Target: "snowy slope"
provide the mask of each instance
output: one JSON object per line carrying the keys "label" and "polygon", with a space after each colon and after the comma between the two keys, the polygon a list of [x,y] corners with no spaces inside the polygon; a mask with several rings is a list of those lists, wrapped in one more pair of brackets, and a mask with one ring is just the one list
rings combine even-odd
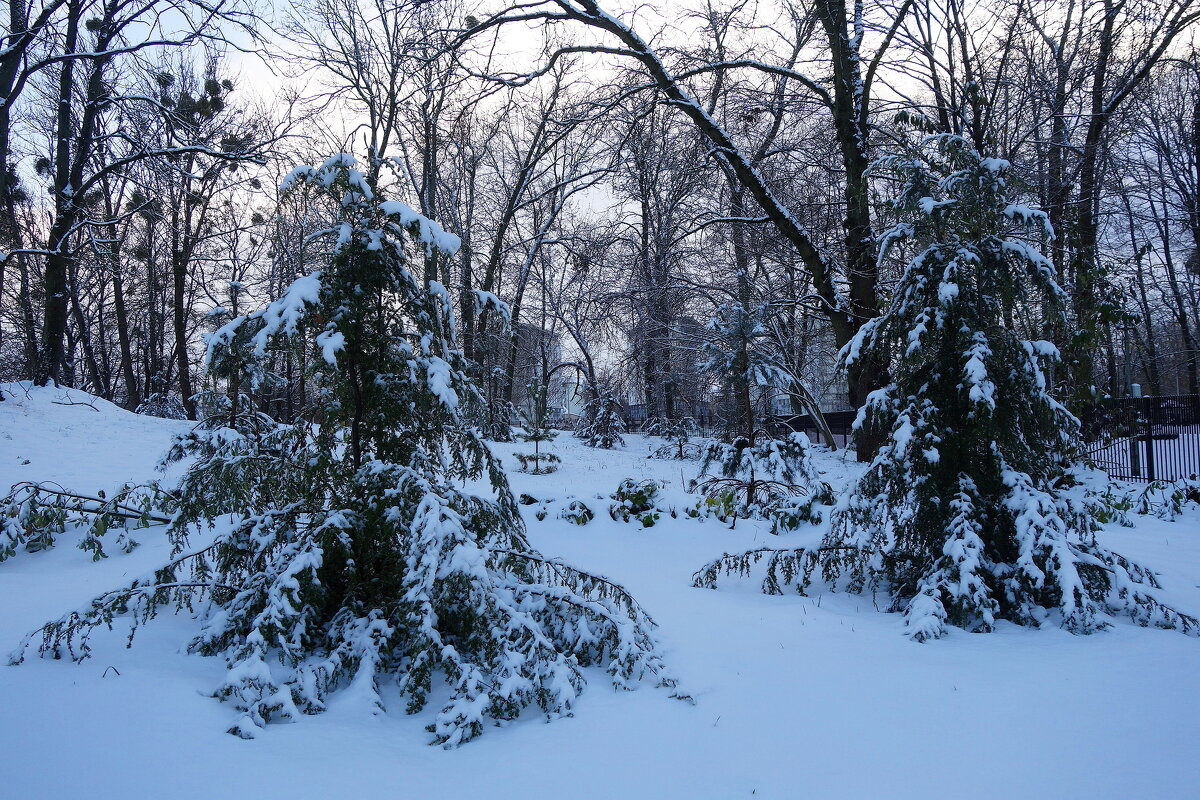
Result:
{"label": "snowy slope", "polygon": [[[424,746],[430,713],[408,718],[399,706],[381,718],[366,718],[346,705],[245,741],[224,734],[235,712],[204,695],[221,679],[222,663],[177,652],[191,629],[186,617],[164,617],[140,632],[131,651],[120,632],[96,637],[96,657],[81,665],[32,659],[20,667],[0,667],[0,798],[161,797],[665,798],[940,797],[1172,798],[1200,796],[1194,753],[1200,742],[1200,641],[1124,624],[1092,638],[1006,626],[992,635],[956,634],[922,646],[903,638],[899,616],[876,612],[869,596],[766,597],[749,584],[714,591],[689,588],[692,571],[717,554],[760,545],[799,545],[820,535],[819,529],[778,539],[743,521],[732,531],[718,523],[665,518],[650,530],[608,519],[606,499],[623,477],[664,479],[672,504],[686,505],[682,484],[694,465],[645,459],[647,440],[632,435],[618,452],[590,451],[563,434],[551,447],[565,463],[551,476],[513,475],[514,490],[541,499],[577,496],[598,513],[586,527],[532,518],[537,505],[525,507],[532,543],[543,551],[624,582],[657,620],[669,662],[697,701],[693,707],[648,687],[632,693],[614,692],[596,672],[573,717],[546,725],[531,716],[452,752]],[[153,464],[182,423],[138,417],[74,391],[15,388],[15,397],[0,404],[0,487],[35,477],[90,491],[154,477]],[[141,531],[142,548],[95,564],[65,536],[51,552],[20,555],[0,565],[0,653],[45,621],[163,560],[168,547],[152,531]],[[1105,543],[1161,568],[1167,598],[1183,610],[1200,612],[1200,513],[1173,523],[1139,517],[1136,530],[1111,528]],[[844,486],[858,470],[839,455],[823,456],[827,479]],[[501,456],[526,447],[498,445]]]}
{"label": "snowy slope", "polygon": [[0,409],[0,489],[22,480],[55,481],[77,490],[111,488],[131,480],[140,482],[164,477],[153,468],[174,432],[188,430],[190,423],[136,415],[103,400],[73,389],[35,387],[27,382],[0,385],[7,396]]}

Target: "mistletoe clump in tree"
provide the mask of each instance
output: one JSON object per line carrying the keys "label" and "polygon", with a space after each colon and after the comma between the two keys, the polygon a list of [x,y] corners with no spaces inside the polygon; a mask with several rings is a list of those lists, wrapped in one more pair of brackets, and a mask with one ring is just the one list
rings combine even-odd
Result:
{"label": "mistletoe clump in tree", "polygon": [[895,598],[894,609],[905,613],[907,634],[918,641],[940,636],[948,626],[990,632],[999,620],[1034,626],[1058,624],[1077,634],[1106,628],[1110,616],[1123,614],[1141,624],[1198,632],[1197,620],[1165,606],[1153,596],[1154,573],[1097,544],[1094,520],[1066,495],[1080,424],[1051,394],[1043,365],[1058,354],[1051,343],[1023,338],[1019,332],[1038,311],[1057,323],[1063,295],[1048,259],[1013,232],[1032,225],[1052,235],[1044,214],[1007,202],[1006,161],[982,157],[959,137],[928,138],[913,155],[885,161],[905,186],[895,206],[907,219],[881,238],[881,259],[903,242],[914,242],[919,253],[909,262],[886,313],[865,325],[843,353],[847,366],[871,357],[894,363],[892,383],[868,397],[857,424],[877,424],[891,433],[853,492],[838,506],[823,555],[825,578],[854,589],[883,588]]}
{"label": "mistletoe clump in tree", "polygon": [[831,488],[820,478],[811,460],[808,437],[794,433],[779,439],[758,426],[752,394],[756,387],[781,388],[793,385],[794,379],[762,340],[766,338],[768,306],[749,308],[738,302],[722,306],[716,318],[709,324],[710,340],[705,343],[706,362],[703,369],[728,390],[733,402],[731,441],[710,443],[704,450],[696,487],[706,496],[703,508],[726,520],[741,517],[774,518],[780,527],[793,528],[802,522],[819,520],[814,504],[832,502]]}
{"label": "mistletoe clump in tree", "polygon": [[[308,241],[326,244],[323,269],[298,279],[264,310],[232,320],[210,338],[214,368],[239,381],[259,375],[246,356],[263,356],[269,345],[308,349],[317,398],[305,414],[310,423],[271,427],[244,405],[182,449],[200,456],[179,490],[175,558],[152,574],[102,596],[31,635],[17,657],[36,640],[44,654],[87,658],[92,631],[124,616],[135,628],[167,605],[197,610],[204,623],[189,650],[226,658],[230,670],[214,694],[244,712],[230,732],[249,737],[265,723],[320,712],[340,689],[378,712],[383,682],[393,682],[412,713],[422,709],[439,681],[448,686],[431,729],[435,741],[451,748],[478,735],[489,721],[511,720],[531,705],[550,717],[570,714],[589,664],[603,667],[617,686],[630,688],[643,679],[673,687],[655,646],[652,620],[621,587],[544,557],[530,549],[503,472],[463,413],[464,404],[479,401],[454,340],[450,296],[436,281],[421,281],[410,268],[410,251],[418,250],[417,262],[455,249],[457,240],[401,203],[380,199],[377,179],[356,170],[353,157],[341,155],[289,175],[285,190],[323,197],[333,225]],[[212,542],[189,550],[188,537],[232,512],[232,525],[222,521]]]}

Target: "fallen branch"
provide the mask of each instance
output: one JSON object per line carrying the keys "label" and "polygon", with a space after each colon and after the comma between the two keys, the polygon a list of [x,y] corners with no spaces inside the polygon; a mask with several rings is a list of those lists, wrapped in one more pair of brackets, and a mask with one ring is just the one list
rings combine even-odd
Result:
{"label": "fallen branch", "polygon": [[[155,486],[147,485],[129,486],[110,499],[100,496],[82,495],[55,484],[58,488],[50,488],[50,482],[43,483],[27,481],[14,484],[9,493],[0,503],[5,504],[12,503],[19,491],[28,490],[43,495],[78,501],[77,504],[69,506],[69,510],[90,514],[105,514],[125,519],[142,520],[156,524],[168,524],[173,521],[170,517],[141,510],[119,502],[115,499],[140,489],[149,491],[175,502],[175,496]],[[82,506],[83,503],[93,503],[95,507]]]}
{"label": "fallen branch", "polygon": [[50,401],[55,404],[67,406],[84,406],[89,408],[94,411],[99,412],[99,409],[95,407],[92,403],[86,403],[71,401],[57,401]]}

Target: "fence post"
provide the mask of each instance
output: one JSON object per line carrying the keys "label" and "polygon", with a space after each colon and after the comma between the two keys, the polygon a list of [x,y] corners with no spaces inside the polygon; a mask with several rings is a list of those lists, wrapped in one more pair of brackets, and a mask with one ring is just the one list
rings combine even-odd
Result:
{"label": "fence post", "polygon": [[1147,476],[1150,481],[1156,480],[1156,461],[1154,449],[1154,442],[1156,409],[1148,405],[1145,407],[1146,417],[1146,424],[1145,422],[1146,433],[1145,437],[1146,443],[1146,464]]}
{"label": "fence post", "polygon": [[1141,450],[1140,443],[1142,428],[1139,410],[1133,402],[1127,402],[1123,404],[1131,413],[1126,416],[1130,425],[1128,442],[1130,469],[1131,477],[1138,479],[1142,478],[1141,463]]}

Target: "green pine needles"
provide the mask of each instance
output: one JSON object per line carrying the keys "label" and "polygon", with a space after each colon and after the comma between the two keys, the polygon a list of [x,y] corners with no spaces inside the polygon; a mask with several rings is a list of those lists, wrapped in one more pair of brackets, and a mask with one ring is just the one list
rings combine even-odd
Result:
{"label": "green pine needles", "polygon": [[748,306],[737,301],[723,304],[708,325],[710,339],[703,345],[707,358],[703,369],[728,392],[731,402],[727,442],[710,442],[701,451],[701,466],[692,487],[704,496],[702,509],[731,524],[744,517],[773,519],[774,528],[794,529],[804,522],[818,522],[820,517],[813,504],[832,502],[832,490],[819,476],[811,461],[809,442],[805,435],[793,433],[777,438],[756,422],[755,390],[788,388],[797,383],[769,342],[770,303]]}
{"label": "green pine needles", "polygon": [[[438,282],[417,277],[409,266],[454,251],[457,240],[401,203],[380,198],[377,180],[358,171],[353,157],[341,155],[290,174],[284,189],[323,198],[331,225],[308,240],[325,268],[299,279],[264,310],[231,320],[209,337],[210,364],[230,386],[230,402],[178,443],[174,455],[198,458],[177,493],[179,508],[171,527],[177,553],[159,570],[98,598],[31,635],[16,659],[35,641],[43,654],[87,658],[92,630],[125,618],[135,629],[165,606],[193,610],[204,624],[188,649],[225,658],[229,672],[213,694],[242,711],[230,732],[251,737],[262,725],[322,711],[338,691],[375,711],[383,710],[386,683],[405,700],[408,713],[420,711],[439,685],[440,710],[430,726],[434,742],[453,748],[532,706],[548,717],[570,715],[590,665],[606,670],[617,687],[632,688],[640,681],[675,686],[658,653],[651,619],[620,586],[545,557],[530,548],[504,473],[464,414],[465,406],[480,401],[455,342],[450,296]],[[307,348],[315,398],[304,422],[281,426],[236,398],[266,375],[257,363],[269,347]]]}

